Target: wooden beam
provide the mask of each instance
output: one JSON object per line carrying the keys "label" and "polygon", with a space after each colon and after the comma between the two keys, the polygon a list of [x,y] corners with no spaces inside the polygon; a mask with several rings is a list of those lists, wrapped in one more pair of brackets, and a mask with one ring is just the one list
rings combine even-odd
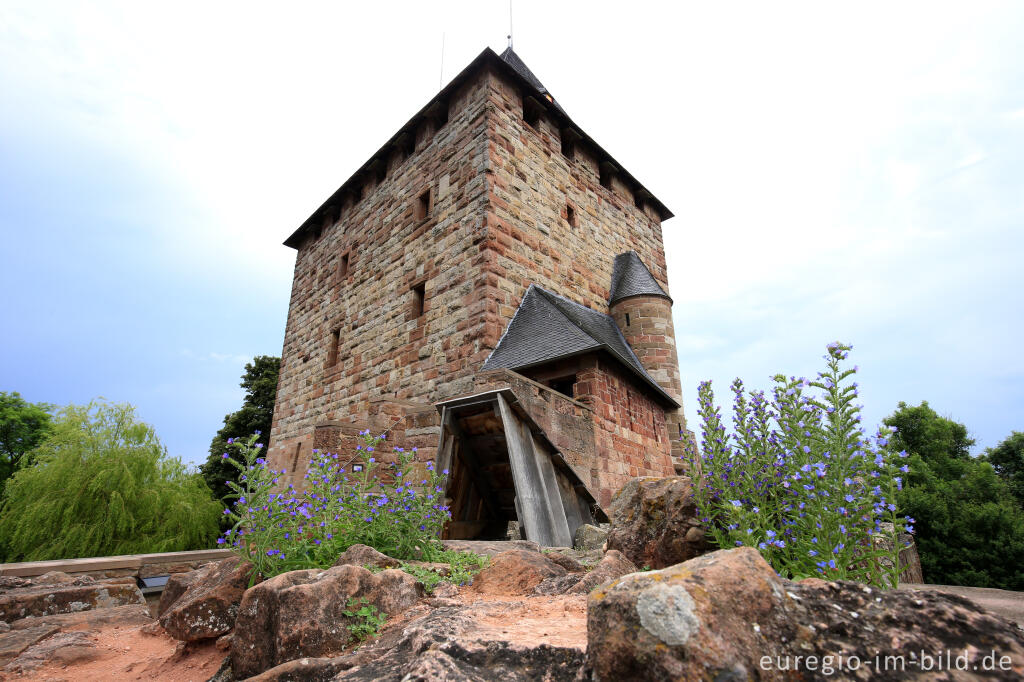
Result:
{"label": "wooden beam", "polygon": [[573,534],[569,527],[568,511],[563,503],[558,480],[551,458],[526,423],[522,424],[524,439],[528,439],[532,447],[535,462],[540,474],[540,479],[544,487],[547,513],[550,526],[552,530],[553,546],[569,547],[573,546]]}
{"label": "wooden beam", "polygon": [[[504,427],[517,498],[517,510],[521,512],[520,521],[526,530],[527,537],[543,546],[564,546],[572,544],[564,511],[554,478],[554,470],[546,453],[540,452],[534,447],[534,437],[527,423],[519,419],[503,396],[496,396]],[[548,460],[545,468],[542,457]]]}

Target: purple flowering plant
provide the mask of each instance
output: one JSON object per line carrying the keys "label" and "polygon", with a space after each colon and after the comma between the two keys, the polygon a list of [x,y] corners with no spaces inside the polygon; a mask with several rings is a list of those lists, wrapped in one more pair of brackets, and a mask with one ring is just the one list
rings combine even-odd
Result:
{"label": "purple flowering plant", "polygon": [[239,483],[229,482],[235,502],[224,511],[234,523],[217,542],[254,563],[257,573],[267,578],[291,570],[329,567],[345,549],[357,543],[366,544],[396,559],[433,561],[446,555],[438,539],[450,513],[444,502],[446,472],[438,473],[429,463],[427,476],[416,481],[412,468],[416,452],[394,447],[394,462],[379,462],[379,447],[386,437],[363,431],[354,456],[346,459],[334,454],[314,450],[302,490],[281,483],[286,472],[272,470],[260,453],[263,448],[255,435],[246,440],[228,441],[238,455],[226,459],[240,471]]}
{"label": "purple flowering plant", "polygon": [[896,514],[896,492],[902,487],[907,452],[893,452],[888,443],[894,429],[885,426],[869,437],[861,425],[856,383],[848,381],[858,370],[842,366],[853,346],[837,342],[827,345],[826,369],[813,380],[776,375],[770,400],[763,391],[746,391],[738,378],[733,383],[733,434],[727,435],[709,380],[701,383],[697,392],[702,426],[702,453],[690,446],[686,455],[694,485],[700,518],[718,547],[755,546],[778,573],[788,578],[819,577],[854,580],[884,587],[896,586],[899,573],[899,533],[913,531],[908,519]]}

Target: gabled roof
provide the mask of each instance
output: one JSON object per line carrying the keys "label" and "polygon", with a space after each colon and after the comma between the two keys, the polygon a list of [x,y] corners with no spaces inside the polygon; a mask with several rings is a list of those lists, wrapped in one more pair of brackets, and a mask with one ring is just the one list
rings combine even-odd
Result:
{"label": "gabled roof", "polygon": [[319,227],[323,215],[327,210],[342,205],[345,194],[354,190],[366,174],[386,163],[393,149],[401,146],[403,138],[413,132],[421,120],[435,118],[439,106],[447,106],[448,99],[482,67],[490,65],[517,81],[524,90],[532,92],[554,107],[549,112],[562,129],[569,129],[601,159],[611,163],[617,170],[617,174],[652,206],[664,221],[674,216],[664,205],[590,137],[575,124],[532,72],[509,47],[501,57],[489,48],[485,48],[477,57],[397,132],[365,163],[347,180],[285,240],[284,245],[297,249],[302,241],[301,236],[307,229]]}
{"label": "gabled roof", "polygon": [[661,296],[671,301],[671,299],[658,283],[635,251],[630,251],[617,255],[614,261],[609,302],[610,304],[628,297],[642,295]]}
{"label": "gabled roof", "polygon": [[532,283],[497,346],[484,363],[482,370],[503,369],[519,370],[590,352],[603,351],[608,353],[645,384],[658,396],[675,407],[680,405],[647,372],[623,336],[618,326],[610,316],[591,309],[546,290]]}

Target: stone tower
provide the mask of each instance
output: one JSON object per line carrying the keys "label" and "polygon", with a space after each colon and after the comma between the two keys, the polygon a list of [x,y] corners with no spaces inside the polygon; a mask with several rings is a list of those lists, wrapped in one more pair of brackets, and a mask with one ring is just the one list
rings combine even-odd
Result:
{"label": "stone tower", "polygon": [[272,467],[285,468],[298,486],[312,448],[352,452],[359,430],[386,431],[392,444],[417,448],[420,467],[432,460],[451,464],[452,537],[498,536],[506,521],[531,515],[529,499],[556,500],[554,525],[533,518],[534,532],[560,538],[582,520],[600,518],[613,493],[632,476],[673,474],[673,443],[684,429],[661,224],[672,213],[574,122],[511,48],[499,56],[488,48],[461,72],[306,219],[284,243],[297,252],[269,455]]}

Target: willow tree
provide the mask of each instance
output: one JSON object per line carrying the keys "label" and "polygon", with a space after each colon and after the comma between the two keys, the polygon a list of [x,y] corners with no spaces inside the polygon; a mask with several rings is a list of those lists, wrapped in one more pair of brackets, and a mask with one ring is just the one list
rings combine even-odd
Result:
{"label": "willow tree", "polygon": [[150,425],[137,421],[132,405],[96,401],[85,406],[68,405],[57,413],[48,437],[31,452],[32,465],[17,472],[7,483],[0,511],[0,535],[8,561],[21,561],[199,549],[211,547],[218,530],[220,507],[200,475],[187,469],[180,459],[169,456]]}

